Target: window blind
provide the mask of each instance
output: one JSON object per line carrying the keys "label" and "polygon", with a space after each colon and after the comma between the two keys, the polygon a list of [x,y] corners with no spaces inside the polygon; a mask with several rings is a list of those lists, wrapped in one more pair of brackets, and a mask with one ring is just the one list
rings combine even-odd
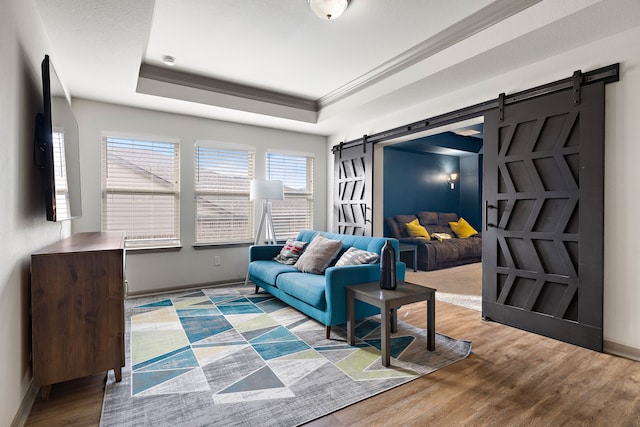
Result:
{"label": "window blind", "polygon": [[103,215],[102,230],[107,231],[124,231],[127,239],[127,247],[157,247],[176,246],[180,244],[179,223],[180,173],[179,144],[170,142],[108,137],[103,137]]}
{"label": "window blind", "polygon": [[71,218],[69,194],[66,170],[66,163],[64,139],[64,133],[55,131],[52,134],[55,182],[55,193],[57,217],[60,218]]}
{"label": "window blind", "polygon": [[254,151],[246,149],[220,148],[196,144],[195,151],[195,244],[247,243],[253,240],[254,226],[253,204],[249,199],[250,183],[254,176]]}
{"label": "window blind", "polygon": [[285,200],[272,202],[272,216],[276,236],[279,240],[295,237],[300,230],[312,228],[313,222],[313,157],[304,155],[268,152],[266,156],[266,177],[270,180],[282,180],[284,187]]}

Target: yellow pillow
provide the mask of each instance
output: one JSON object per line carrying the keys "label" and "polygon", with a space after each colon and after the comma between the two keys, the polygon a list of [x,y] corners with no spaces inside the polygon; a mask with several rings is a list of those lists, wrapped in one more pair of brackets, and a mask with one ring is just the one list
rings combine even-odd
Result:
{"label": "yellow pillow", "polygon": [[456,222],[449,222],[449,225],[458,238],[467,238],[474,235],[479,233],[463,218],[461,218]]}
{"label": "yellow pillow", "polygon": [[429,240],[431,239],[429,234],[425,227],[419,224],[418,218],[408,223],[405,224],[409,236],[414,237],[423,237]]}

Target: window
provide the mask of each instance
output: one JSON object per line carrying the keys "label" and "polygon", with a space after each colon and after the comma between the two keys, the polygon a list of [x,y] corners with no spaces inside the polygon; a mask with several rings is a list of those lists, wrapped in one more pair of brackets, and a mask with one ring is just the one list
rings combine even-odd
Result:
{"label": "window", "polygon": [[103,208],[102,227],[104,231],[125,231],[128,248],[147,247],[168,247],[180,245],[179,220],[180,173],[179,162],[179,143],[169,142],[110,137],[103,137]]}
{"label": "window", "polygon": [[300,230],[312,228],[313,222],[313,155],[292,154],[273,152],[268,152],[266,158],[266,180],[283,180],[285,200],[272,202],[272,215],[276,237],[280,240],[295,237]]}
{"label": "window", "polygon": [[64,133],[54,130],[52,134],[54,165],[56,210],[56,216],[59,220],[70,218],[71,214],[67,176],[67,172],[65,152]]}
{"label": "window", "polygon": [[195,244],[202,244],[245,243],[253,241],[254,226],[253,203],[249,199],[250,183],[254,176],[254,161],[255,153],[252,147],[219,143],[211,143],[197,142],[195,148]]}

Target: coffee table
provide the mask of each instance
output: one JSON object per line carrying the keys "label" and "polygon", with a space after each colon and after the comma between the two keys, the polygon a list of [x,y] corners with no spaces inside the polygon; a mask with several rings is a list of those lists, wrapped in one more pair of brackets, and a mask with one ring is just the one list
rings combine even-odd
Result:
{"label": "coffee table", "polygon": [[396,309],[403,305],[426,300],[427,306],[427,349],[431,351],[435,350],[435,289],[402,281],[398,281],[396,289],[388,290],[380,288],[379,282],[371,282],[362,284],[347,286],[347,341],[351,346],[355,345],[355,301],[359,300],[380,308],[381,312],[381,364],[386,367],[390,366],[390,332],[397,332],[397,316]]}

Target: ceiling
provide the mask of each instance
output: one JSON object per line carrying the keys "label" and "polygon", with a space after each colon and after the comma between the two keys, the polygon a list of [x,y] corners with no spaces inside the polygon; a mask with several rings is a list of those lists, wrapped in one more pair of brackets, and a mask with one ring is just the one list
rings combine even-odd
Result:
{"label": "ceiling", "polygon": [[[606,36],[640,25],[640,3],[636,0],[402,0],[352,0],[344,15],[330,22],[317,18],[304,0],[34,0],[50,40],[52,60],[70,96],[137,107],[323,135],[335,134],[362,120],[375,121],[403,109]],[[169,67],[162,62],[163,55],[175,56],[175,64]]]}

